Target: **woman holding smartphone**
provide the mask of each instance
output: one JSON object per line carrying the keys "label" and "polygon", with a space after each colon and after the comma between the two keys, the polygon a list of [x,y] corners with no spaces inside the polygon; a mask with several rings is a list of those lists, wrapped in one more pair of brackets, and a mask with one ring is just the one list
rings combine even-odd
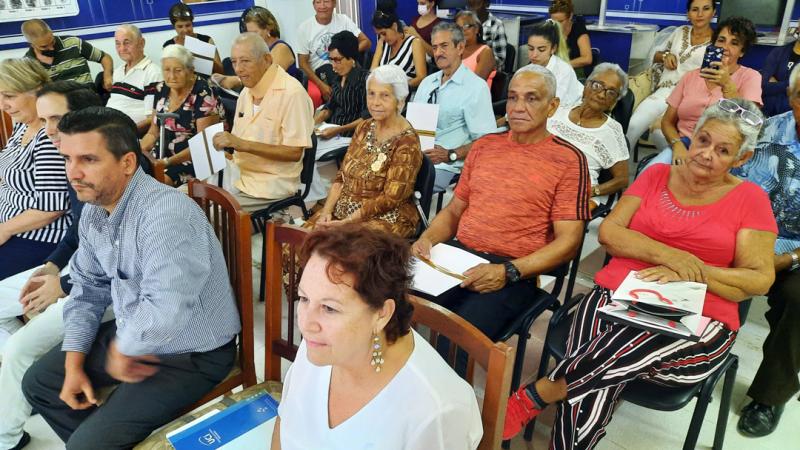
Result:
{"label": "woman holding smartphone", "polygon": [[756,41],[756,32],[753,23],[748,19],[741,17],[731,17],[720,23],[712,38],[713,45],[708,46],[704,60],[711,60],[699,69],[688,72],[681,80],[667,99],[668,108],[662,119],[661,126],[663,137],[655,133],[654,140],[659,148],[665,148],[650,164],[665,163],[682,164],[686,157],[690,137],[701,114],[708,106],[717,102],[722,98],[730,99],[739,98],[749,100],[761,105],[761,75],[756,70],[739,65],[739,61]]}

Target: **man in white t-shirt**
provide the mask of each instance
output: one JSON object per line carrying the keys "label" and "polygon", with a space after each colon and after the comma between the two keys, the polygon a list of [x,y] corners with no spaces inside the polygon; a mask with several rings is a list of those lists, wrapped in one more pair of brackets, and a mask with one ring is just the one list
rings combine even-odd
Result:
{"label": "man in white t-shirt", "polygon": [[334,12],[336,5],[336,0],[312,0],[315,16],[304,21],[299,27],[297,40],[298,44],[297,50],[299,59],[299,66],[309,80],[317,86],[326,100],[330,97],[331,89],[329,84],[333,74],[328,54],[328,45],[332,36],[341,31],[347,30],[357,36],[359,43],[358,50],[362,52],[368,50],[372,44],[370,40],[348,16]]}
{"label": "man in white t-shirt", "polygon": [[137,124],[138,131],[141,135],[149,129],[153,107],[152,103],[147,105],[145,99],[145,90],[151,84],[163,80],[161,69],[147,57],[143,54],[145,41],[139,29],[135,25],[126,24],[118,27],[114,35],[116,52],[124,64],[115,68],[113,74],[113,82],[107,106],[125,113]]}

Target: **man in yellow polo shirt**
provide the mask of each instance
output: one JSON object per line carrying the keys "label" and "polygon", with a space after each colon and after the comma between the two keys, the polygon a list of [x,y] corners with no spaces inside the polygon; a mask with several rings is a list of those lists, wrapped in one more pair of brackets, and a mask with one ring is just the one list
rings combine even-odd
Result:
{"label": "man in yellow polo shirt", "polygon": [[222,132],[214,136],[213,142],[216,149],[233,148],[233,160],[240,170],[240,178],[234,181],[234,195],[245,210],[254,211],[261,209],[275,201],[289,196],[299,188],[303,150],[311,145],[311,136],[313,129],[313,110],[312,101],[300,83],[277,64],[272,64],[272,58],[266,44],[260,36],[254,33],[243,33],[235,39],[231,53],[231,60],[235,71],[244,86],[238,99],[232,133]]}

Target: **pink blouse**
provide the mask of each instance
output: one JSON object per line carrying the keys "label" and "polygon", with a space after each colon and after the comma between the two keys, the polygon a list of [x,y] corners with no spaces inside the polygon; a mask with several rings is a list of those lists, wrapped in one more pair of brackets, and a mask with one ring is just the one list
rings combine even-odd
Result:
{"label": "pink blouse", "polygon": [[[723,96],[721,87],[717,86],[709,90],[704,79],[700,75],[700,68],[686,73],[666,100],[668,104],[677,110],[678,116],[677,128],[682,137],[691,137],[697,122],[705,109],[712,104],[720,100]],[[760,105],[762,104],[761,76],[759,72],[748,67],[740,66],[731,76],[741,98],[752,101]]]}
{"label": "pink blouse", "polygon": [[[468,57],[462,59],[462,63],[472,71],[476,73],[477,68],[478,64],[478,56],[489,46],[485,45],[482,45]],[[489,74],[489,76],[486,81],[490,89],[491,89],[493,79],[496,74],[496,69]]]}

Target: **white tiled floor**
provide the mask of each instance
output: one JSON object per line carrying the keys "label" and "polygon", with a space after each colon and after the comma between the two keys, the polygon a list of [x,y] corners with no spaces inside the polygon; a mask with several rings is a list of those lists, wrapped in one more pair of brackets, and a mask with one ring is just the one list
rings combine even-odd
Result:
{"label": "white tiled floor", "polygon": [[[768,437],[757,439],[746,438],[735,430],[741,408],[750,400],[746,396],[747,389],[761,360],[761,343],[769,330],[763,315],[767,307],[763,297],[754,300],[746,323],[740,331],[734,350],[740,360],[725,439],[725,448],[734,450],[783,449],[800,449],[800,428],[796,428],[800,422],[800,402],[792,399],[787,406],[777,431]],[[673,412],[664,412],[648,410],[629,403],[622,402],[607,429],[607,435],[597,447],[602,450],[630,449],[666,450],[681,449],[695,404],[691,403],[681,410]],[[591,287],[591,278],[602,262],[603,254],[597,242],[597,224],[592,224],[583,249],[581,270],[578,289]],[[26,450],[63,449],[63,445],[39,416],[34,416],[26,423],[26,429],[32,436],[32,441]],[[527,346],[524,373],[530,380],[536,372],[549,314],[545,314],[534,323],[532,335]],[[514,450],[547,448],[554,414],[551,407],[538,420],[533,442],[528,444],[521,436],[514,439],[511,446]],[[264,344],[264,305],[256,302],[255,309],[255,356],[258,378],[263,380]],[[721,388],[720,383],[714,397],[714,402],[709,406],[699,439],[698,448],[710,448],[713,442]],[[261,238],[257,236],[253,240],[253,259],[260,259]],[[257,292],[260,273],[254,268],[253,275],[255,292]]]}

